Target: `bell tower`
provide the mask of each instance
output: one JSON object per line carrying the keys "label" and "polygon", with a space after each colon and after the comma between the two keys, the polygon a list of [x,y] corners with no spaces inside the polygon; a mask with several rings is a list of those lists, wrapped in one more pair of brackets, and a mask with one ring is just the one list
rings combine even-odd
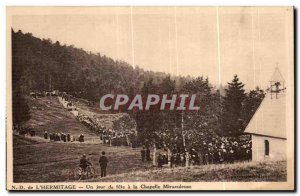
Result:
{"label": "bell tower", "polygon": [[270,82],[270,86],[269,87],[266,91],[270,93],[270,98],[273,99],[277,99],[283,95],[285,94],[285,88],[286,90],[285,84],[285,80],[284,80],[282,75],[279,70],[278,67],[276,67],[274,72],[269,82]]}

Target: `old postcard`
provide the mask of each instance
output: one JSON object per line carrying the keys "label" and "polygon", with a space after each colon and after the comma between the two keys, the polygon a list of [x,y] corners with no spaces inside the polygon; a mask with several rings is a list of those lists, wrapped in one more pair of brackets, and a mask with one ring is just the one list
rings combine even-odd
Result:
{"label": "old postcard", "polygon": [[7,189],[17,191],[48,190],[133,191],[252,190],[294,190],[295,165],[294,108],[294,7],[128,7],[7,7],[7,122]]}

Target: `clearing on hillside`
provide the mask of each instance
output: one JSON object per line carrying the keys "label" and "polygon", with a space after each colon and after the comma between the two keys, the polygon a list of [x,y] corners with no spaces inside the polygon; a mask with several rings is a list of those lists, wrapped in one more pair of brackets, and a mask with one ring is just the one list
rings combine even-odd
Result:
{"label": "clearing on hillside", "polygon": [[81,124],[76,118],[76,117],[66,110],[59,102],[57,97],[41,97],[36,99],[27,97],[28,105],[29,103],[31,119],[27,122],[25,126],[29,126],[33,128],[36,132],[36,136],[43,136],[45,130],[49,133],[61,133],[70,134],[76,136],[81,135],[79,134],[84,134],[86,139],[89,138],[95,138],[98,136],[94,132],[90,131],[87,127]]}

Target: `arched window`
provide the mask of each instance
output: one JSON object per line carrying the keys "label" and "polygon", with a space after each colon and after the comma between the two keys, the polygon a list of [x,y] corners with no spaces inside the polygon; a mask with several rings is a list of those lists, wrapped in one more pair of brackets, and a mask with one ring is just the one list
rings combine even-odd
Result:
{"label": "arched window", "polygon": [[269,141],[267,140],[265,140],[265,155],[268,156],[269,154]]}

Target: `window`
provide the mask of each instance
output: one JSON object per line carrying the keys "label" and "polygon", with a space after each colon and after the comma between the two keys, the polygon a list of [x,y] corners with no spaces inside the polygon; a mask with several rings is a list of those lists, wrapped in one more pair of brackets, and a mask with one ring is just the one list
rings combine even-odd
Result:
{"label": "window", "polygon": [[269,154],[269,141],[267,140],[265,140],[265,155],[268,156]]}

